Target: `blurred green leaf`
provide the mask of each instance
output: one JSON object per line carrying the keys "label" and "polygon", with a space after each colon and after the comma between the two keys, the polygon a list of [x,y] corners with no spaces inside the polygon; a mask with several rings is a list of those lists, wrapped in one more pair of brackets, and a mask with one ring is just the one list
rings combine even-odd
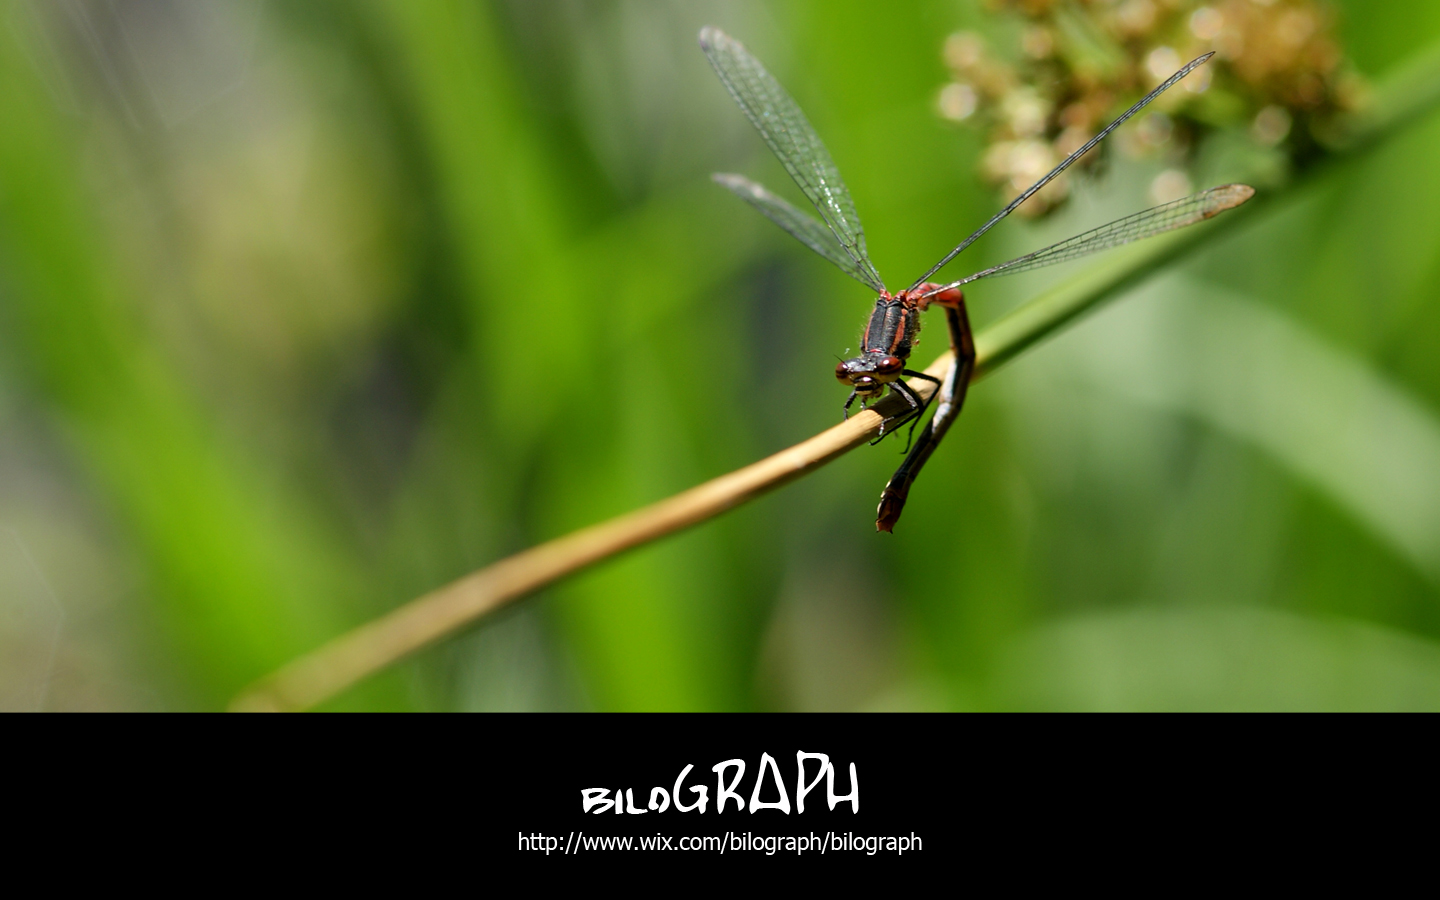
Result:
{"label": "blurred green leaf", "polygon": [[994,677],[1000,706],[1021,709],[1135,711],[1357,711],[1432,710],[1440,708],[1440,645],[1359,622],[1313,618],[1273,611],[1217,608],[1184,610],[1144,609],[1080,616],[1038,629],[1005,653]]}

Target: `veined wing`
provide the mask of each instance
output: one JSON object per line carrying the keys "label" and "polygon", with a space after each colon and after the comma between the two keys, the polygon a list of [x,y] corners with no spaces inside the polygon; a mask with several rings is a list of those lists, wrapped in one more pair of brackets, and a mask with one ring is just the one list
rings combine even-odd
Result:
{"label": "veined wing", "polygon": [[1200,222],[1244,203],[1254,195],[1254,188],[1243,184],[1230,184],[1217,187],[1125,217],[1055,244],[990,268],[926,293],[926,296],[988,277],[1024,272],[1067,261]]}
{"label": "veined wing", "polygon": [[1193,60],[1162,83],[1064,160],[948,253],[910,286],[912,290],[929,279],[932,275],[1052,180],[1057,177],[1076,161],[1122,124],[1187,75],[1215,55],[1213,51]]}
{"label": "veined wing", "polygon": [[867,276],[861,280],[873,286],[884,284],[868,257],[862,226],[851,197],[829,153],[797,104],[770,74],[741,44],[718,29],[708,26],[701,30],[699,38],[702,49],[727,89],[820,215],[847,255]]}
{"label": "veined wing", "polygon": [[815,252],[830,261],[848,275],[878,292],[882,292],[886,289],[872,268],[862,267],[846,250],[834,234],[825,224],[768,191],[760,185],[739,175],[718,173],[711,178],[752,205],[772,221]]}

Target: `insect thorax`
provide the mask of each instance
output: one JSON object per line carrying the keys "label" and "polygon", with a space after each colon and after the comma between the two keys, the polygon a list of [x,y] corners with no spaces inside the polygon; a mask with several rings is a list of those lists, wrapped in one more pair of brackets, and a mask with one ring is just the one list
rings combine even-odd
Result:
{"label": "insect thorax", "polygon": [[918,310],[904,299],[881,296],[877,301],[861,341],[861,351],[865,354],[876,354],[908,359],[914,343],[919,321]]}

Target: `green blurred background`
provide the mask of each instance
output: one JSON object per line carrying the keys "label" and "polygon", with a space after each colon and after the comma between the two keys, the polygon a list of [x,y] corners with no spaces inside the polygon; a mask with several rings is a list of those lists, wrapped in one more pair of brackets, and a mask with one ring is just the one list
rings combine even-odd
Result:
{"label": "green blurred background", "polygon": [[[13,709],[219,709],[242,685],[348,628],[502,556],[676,492],[798,441],[838,420],[844,395],[829,371],[856,337],[872,298],[707,179],[712,170],[738,171],[797,196],[706,64],[694,36],[708,22],[742,39],[793,92],[828,144],[856,198],[878,269],[902,287],[993,211],[998,197],[975,174],[985,134],[937,115],[947,34],[1008,27],[982,3],[443,2],[439,0],[7,2],[0,3],[0,706]],[[918,483],[895,536],[875,534],[872,512],[900,445],[865,448],[755,504],[567,581],[344,695],[333,709],[1440,709],[1440,129],[1440,110],[1275,198],[1259,214],[983,383]],[[1009,222],[952,267],[956,276],[1143,206],[1160,164],[1114,156],[1043,222]],[[1358,71],[1375,80],[1440,41],[1440,5],[1428,0],[1338,3],[1340,40]],[[1066,273],[1064,268],[975,286],[971,314],[980,327]],[[933,323],[917,360],[945,349]]]}

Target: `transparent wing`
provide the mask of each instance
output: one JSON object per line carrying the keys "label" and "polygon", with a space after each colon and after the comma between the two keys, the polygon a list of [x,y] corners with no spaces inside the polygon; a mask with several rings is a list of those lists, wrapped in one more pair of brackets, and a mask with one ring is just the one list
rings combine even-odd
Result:
{"label": "transparent wing", "polygon": [[911,290],[917,287],[1034,194],[1059,175],[1122,124],[1199,66],[1215,55],[1211,52],[1193,60],[1153,90],[1029,188],[967,238],[958,245],[911,285]]}
{"label": "transparent wing", "polygon": [[851,197],[829,153],[797,104],[779,84],[741,44],[718,29],[708,26],[701,30],[699,38],[702,49],[725,86],[806,196],[812,203],[847,255],[867,276],[861,280],[872,286],[884,284],[868,257],[863,231]]}
{"label": "transparent wing", "polygon": [[1055,244],[990,268],[926,293],[926,296],[988,277],[1024,272],[1067,261],[1200,222],[1244,203],[1254,195],[1254,189],[1244,184],[1230,184],[1211,189],[1125,217]]}
{"label": "transparent wing", "polygon": [[772,221],[812,250],[830,261],[848,275],[881,293],[885,287],[872,270],[864,268],[853,259],[826,225],[755,183],[738,175],[718,173],[711,178],[730,190],[760,211]]}

